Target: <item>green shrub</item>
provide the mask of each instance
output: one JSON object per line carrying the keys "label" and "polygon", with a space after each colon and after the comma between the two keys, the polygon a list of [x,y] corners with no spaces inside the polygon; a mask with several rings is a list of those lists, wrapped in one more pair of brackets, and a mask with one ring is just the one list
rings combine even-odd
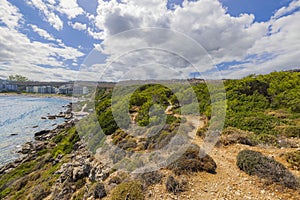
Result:
{"label": "green shrub", "polygon": [[185,191],[187,186],[187,183],[184,181],[180,181],[176,180],[173,176],[168,176],[167,179],[165,186],[166,186],[166,190],[171,193],[177,194]]}
{"label": "green shrub", "polygon": [[284,156],[286,160],[291,166],[293,168],[297,170],[299,170],[300,168],[300,150],[298,150],[284,154]]}
{"label": "green shrub", "polygon": [[275,128],[278,130],[279,134],[283,135],[287,137],[296,137],[300,138],[300,126],[280,126]]}
{"label": "green shrub", "polygon": [[229,127],[222,131],[222,134],[220,138],[220,142],[224,145],[226,146],[228,145],[235,144],[240,143],[238,144],[243,144],[251,146],[255,146],[257,143],[257,141],[255,139],[255,134],[251,132],[245,131],[233,127]]}
{"label": "green shrub", "polygon": [[[145,147],[148,149],[160,149],[166,146],[176,134],[177,133],[177,129],[174,128],[176,127],[170,127],[166,130],[162,130],[152,136],[148,137],[146,140],[146,141]],[[154,131],[155,134],[155,129],[153,129]]]}
{"label": "green shrub", "polygon": [[73,195],[72,200],[80,200],[84,199],[84,195],[85,193],[84,189],[81,189]]}
{"label": "green shrub", "polygon": [[156,171],[152,171],[154,172],[149,172],[141,174],[139,177],[139,179],[143,182],[146,187],[160,183],[161,183],[162,179],[162,175],[163,176],[160,172]]}
{"label": "green shrub", "polygon": [[48,154],[48,149],[44,149],[42,150],[41,150],[37,152],[38,156],[41,156],[46,154],[47,152]]}
{"label": "green shrub", "polygon": [[142,187],[141,183],[136,181],[132,181],[128,182],[124,182],[122,183],[112,190],[111,196],[111,200],[125,200],[123,199],[130,200],[144,200],[143,188]]}
{"label": "green shrub", "polygon": [[279,119],[273,116],[270,116],[265,114],[261,112],[233,112],[231,111],[227,113],[225,121],[225,127],[235,127],[242,130],[246,131],[250,131],[255,133],[258,134],[268,134],[275,135],[279,132],[274,128],[283,124],[282,120]]}
{"label": "green shrub", "polygon": [[58,142],[56,147],[53,149],[51,154],[53,158],[56,158],[59,154],[63,155],[71,153],[71,152],[73,149],[74,144],[80,140],[80,138],[77,131],[76,131],[75,127],[73,127],[71,128],[65,132],[63,133],[59,133],[63,135],[61,138],[60,142]]}
{"label": "green shrub", "polygon": [[256,137],[258,142],[258,143],[268,145],[275,146],[279,146],[279,141],[277,137],[273,135],[265,134],[261,134]]}
{"label": "green shrub", "polygon": [[261,178],[268,180],[268,181],[278,183],[286,187],[293,189],[297,189],[299,185],[299,182],[295,176],[287,169],[280,163],[271,158],[267,157],[260,153],[255,151],[248,150],[244,150],[240,152],[239,153],[237,157],[237,166],[248,174],[251,175],[255,175]]}
{"label": "green shrub", "polygon": [[90,189],[89,188],[89,192],[88,196],[91,196],[96,199],[102,199],[102,198],[107,196],[107,195],[104,184],[102,183],[95,183],[95,185],[94,183]]}
{"label": "green shrub", "polygon": [[205,138],[206,134],[207,130],[208,132],[208,127],[206,126],[207,127],[200,128],[197,130],[196,135],[202,138]]}
{"label": "green shrub", "polygon": [[187,149],[185,153],[181,156],[173,163],[168,166],[168,169],[171,169],[174,173],[178,175],[191,172],[196,172],[205,171],[211,173],[216,173],[216,170],[217,166],[213,159],[208,155],[207,154],[203,157],[200,157],[200,150],[202,150],[198,146],[193,144]]}
{"label": "green shrub", "polygon": [[109,108],[109,109],[99,115],[98,120],[99,123],[104,134],[107,135],[111,135],[119,128],[116,122],[115,122],[113,114],[111,108]]}

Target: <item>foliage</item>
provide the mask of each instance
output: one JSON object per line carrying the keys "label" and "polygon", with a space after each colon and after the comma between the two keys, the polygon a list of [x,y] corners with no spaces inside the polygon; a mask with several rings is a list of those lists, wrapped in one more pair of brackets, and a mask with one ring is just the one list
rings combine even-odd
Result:
{"label": "foliage", "polygon": [[220,138],[220,142],[225,146],[238,143],[241,144],[250,145],[248,146],[253,146],[257,144],[257,142],[255,138],[256,135],[253,132],[243,131],[239,129],[233,127],[229,127],[222,131],[222,134]]}
{"label": "foliage", "polygon": [[297,189],[299,185],[299,182],[295,176],[287,169],[280,163],[271,158],[268,157],[258,152],[249,150],[244,150],[240,152],[239,153],[237,157],[237,166],[248,174],[251,175],[255,175],[259,177],[267,180],[271,182],[275,182],[292,189]]}
{"label": "foliage", "polygon": [[143,200],[144,198],[143,189],[141,183],[137,181],[131,181],[127,182],[124,182],[122,183],[112,190],[111,196],[111,200],[125,200],[123,199],[132,200]]}
{"label": "foliage", "polygon": [[160,172],[156,171],[152,171],[154,172],[147,172],[140,175],[139,178],[141,181],[142,182],[143,182],[146,187],[160,183],[161,183],[162,179],[162,175],[163,176]]}
{"label": "foliage", "polygon": [[293,125],[289,126],[287,125],[285,126],[280,126],[276,127],[277,131],[281,133],[281,135],[283,135],[287,137],[295,137],[300,138],[300,126]]}
{"label": "foliage", "polygon": [[[59,141],[57,144],[57,145],[53,150],[51,154],[53,158],[55,158],[59,155],[64,155],[68,154],[73,150],[73,146],[76,142],[80,140],[79,136],[74,126],[70,129],[60,134],[65,136],[56,136],[58,137],[54,138],[54,141]],[[56,138],[61,138],[60,141]]]}
{"label": "foliage", "polygon": [[179,157],[176,161],[168,166],[168,169],[171,169],[175,174],[179,175],[185,173],[194,172],[205,171],[211,173],[216,173],[216,168],[217,168],[216,164],[212,158],[208,155],[207,154],[202,156],[200,154],[201,148],[196,145],[192,144],[186,151],[183,155]]}
{"label": "foliage", "polygon": [[267,115],[261,112],[236,112],[228,111],[227,114],[225,122],[225,127],[234,127],[247,131],[251,131],[257,134],[271,134],[275,135],[279,132],[274,128],[283,124],[283,120],[281,120],[275,117]]}
{"label": "foliage", "polygon": [[165,186],[166,184],[166,190],[171,193],[177,194],[185,191],[187,186],[187,183],[184,181],[180,181],[176,180],[173,176],[168,176],[167,179]]}
{"label": "foliage", "polygon": [[164,111],[170,104],[171,99],[174,103],[177,99],[176,97],[169,88],[158,84],[148,84],[140,87],[131,95],[130,100],[130,108],[137,107],[137,106],[141,108],[138,111],[137,123],[141,126],[146,126],[150,124],[151,126],[159,124],[167,120],[167,123],[173,122],[171,121],[174,120],[165,116]]}
{"label": "foliage", "polygon": [[30,80],[26,77],[21,75],[16,74],[18,75],[10,75],[8,78],[9,81],[16,81],[25,82]]}
{"label": "foliage", "polygon": [[275,135],[283,133],[276,127],[289,123],[285,120],[278,116],[270,116],[265,113],[266,110],[282,109],[294,113],[299,112],[300,98],[299,99],[300,85],[300,73],[296,72],[275,72],[265,75],[257,75],[259,76],[251,75],[239,80],[229,80],[224,83],[227,91],[227,100],[228,104],[226,120],[225,123],[225,127],[230,127],[228,126],[236,127],[243,130],[252,131],[257,134],[268,134]]}
{"label": "foliage", "polygon": [[300,168],[300,150],[296,150],[296,151],[285,153],[284,156],[286,160],[291,166],[293,168],[297,170],[299,170]]}

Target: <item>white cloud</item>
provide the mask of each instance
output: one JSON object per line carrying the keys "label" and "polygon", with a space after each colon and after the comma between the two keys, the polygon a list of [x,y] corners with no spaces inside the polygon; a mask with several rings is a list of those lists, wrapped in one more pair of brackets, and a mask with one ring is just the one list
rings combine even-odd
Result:
{"label": "white cloud", "polygon": [[66,15],[68,19],[72,19],[77,17],[79,15],[85,14],[85,11],[78,5],[77,0],[57,0],[59,1],[53,0],[44,1],[42,0],[29,0],[27,3],[32,6],[36,8],[42,13],[45,20],[46,21],[57,30],[62,30],[63,26],[63,22],[62,19],[55,13],[58,13],[62,15]]}
{"label": "white cloud", "polygon": [[[151,27],[167,28],[184,34],[197,42],[204,48],[211,57],[214,64],[225,62],[240,61],[248,61],[248,64],[244,64],[240,66],[240,71],[235,71],[239,66],[234,66],[235,70],[227,71],[223,73],[229,76],[236,76],[247,75],[248,72],[257,73],[275,70],[285,69],[291,66],[299,66],[300,62],[295,58],[300,55],[299,23],[298,12],[292,14],[299,6],[299,1],[294,1],[288,6],[278,10],[274,15],[270,21],[258,23],[254,21],[255,17],[253,14],[242,14],[236,17],[230,15],[220,2],[216,0],[184,1],[182,7],[178,6],[172,10],[168,10],[166,6],[167,1],[162,1],[156,0],[150,1],[124,0],[120,3],[115,0],[108,1],[98,0],[97,16],[91,19],[94,23],[97,29],[88,28],[88,33],[95,38],[104,40],[101,44],[101,51],[105,54],[112,55],[106,60],[111,61],[128,50],[148,46],[156,46],[158,43],[160,48],[171,49],[177,52],[181,50],[188,60],[194,61],[199,60],[202,68],[206,69],[203,59],[204,54],[198,54],[193,51],[194,49],[189,46],[185,46],[185,42],[175,34],[161,33],[157,35],[146,34],[144,33],[129,35],[115,39],[109,39],[114,35],[131,29]],[[148,53],[144,51],[140,51],[140,53],[136,52],[131,56],[123,57],[116,65],[116,70],[112,70],[109,76],[113,77],[121,72],[128,70],[137,63],[142,64],[152,61],[156,61],[162,64],[176,65],[174,56],[164,55],[164,62],[160,53]],[[189,73],[185,66],[181,64],[182,72]]]}
{"label": "white cloud", "polygon": [[63,22],[56,14],[48,12],[45,12],[46,17],[47,15],[48,21],[56,30],[62,30],[63,26]]}
{"label": "white cloud", "polygon": [[3,0],[1,3],[0,21],[0,23],[4,23],[7,27],[11,29],[15,28],[19,26],[20,21],[22,21],[22,14],[20,13],[18,8],[14,6],[6,0]]}
{"label": "white cloud", "polygon": [[[300,54],[300,28],[299,24],[300,16],[300,12],[276,19],[270,23],[270,28],[271,30],[270,35],[265,36],[257,40],[255,44],[252,48],[248,50],[248,55],[257,55],[255,59],[250,59],[251,63],[243,65],[242,66],[244,69],[240,71],[240,77],[246,75],[249,73],[268,73],[275,70],[285,70],[290,69],[299,68],[300,64],[299,58]],[[265,59],[269,57],[272,59]],[[262,57],[264,59],[259,59]]]}
{"label": "white cloud", "polygon": [[38,35],[47,40],[54,41],[56,41],[56,39],[45,30],[38,27],[38,26],[32,24],[28,25],[33,29],[34,32],[38,33]]}
{"label": "white cloud", "polygon": [[101,40],[105,38],[104,35],[104,33],[102,32],[95,32],[89,27],[87,30],[89,35],[93,37],[94,39]]}
{"label": "white cloud", "polygon": [[69,26],[73,27],[72,28],[80,31],[87,30],[87,26],[88,25],[77,22],[74,23],[70,22],[69,22],[69,24],[68,22]]}
{"label": "white cloud", "polygon": [[54,6],[56,5],[52,5],[53,1],[44,2],[41,0],[28,0],[28,5],[30,5],[38,9],[43,15],[45,21],[46,21],[57,30],[62,30],[63,26],[63,22],[60,18],[59,16],[54,13],[56,7]]}
{"label": "white cloud", "polygon": [[[10,29],[7,27],[0,27],[0,61],[1,75],[6,76],[14,74],[21,74],[27,76],[31,79],[36,80],[68,80],[76,78],[76,72],[72,70],[68,70],[65,65],[65,61],[77,62],[77,58],[82,57],[84,54],[76,49],[63,44],[57,45],[50,43],[44,43],[37,41],[31,41],[26,35],[21,33],[14,29]],[[45,32],[41,31],[33,25],[33,28],[39,31],[42,36]],[[43,66],[52,67],[50,68],[44,68]],[[50,37],[46,33],[45,37]]]}
{"label": "white cloud", "polygon": [[59,5],[57,9],[57,11],[63,14],[67,15],[68,19],[72,19],[80,15],[84,14],[84,10],[78,5],[77,0],[60,0]]}
{"label": "white cloud", "polygon": [[[158,51],[158,53],[141,51],[135,52],[134,56],[128,56],[121,61],[118,65],[114,65],[119,69],[113,70],[117,74],[117,70],[124,71],[124,67],[129,71],[128,67],[133,66],[137,63],[141,64],[145,64],[154,60],[163,65],[168,64],[174,66],[186,76],[193,70],[188,62],[180,61],[181,65],[178,65],[178,60],[172,52],[181,52],[181,56],[195,64],[195,62],[204,70],[211,68],[209,64],[207,53],[211,56],[215,64],[221,62],[230,61],[243,58],[247,55],[247,50],[251,48],[257,40],[267,33],[268,28],[265,23],[254,23],[254,15],[244,14],[238,17],[233,17],[228,14],[219,1],[215,0],[203,0],[195,2],[184,1],[183,7],[177,7],[172,11],[167,9],[167,1],[130,1],[124,0],[120,4],[116,0],[108,1],[98,0],[98,4],[97,15],[95,19],[95,24],[98,30],[103,31],[95,35],[95,31],[88,29],[88,33],[96,38],[100,38],[104,40],[102,43],[103,53],[107,54],[112,56],[108,60],[114,59],[116,55],[121,55],[129,50],[153,46],[170,51],[168,55]],[[153,32],[142,31],[138,34],[128,35],[115,39],[110,39],[111,36],[129,30],[148,27],[168,28],[176,32],[171,33],[168,31],[157,31],[155,35]],[[187,37],[190,37],[190,41],[195,41],[202,45],[207,52],[203,51],[195,51],[195,45],[186,41]],[[182,36],[184,33],[186,37]]]}
{"label": "white cloud", "polygon": [[56,2],[56,0],[46,0],[49,4],[54,5]]}
{"label": "white cloud", "polygon": [[36,41],[32,41],[25,35],[15,30],[8,31],[6,27],[0,27],[1,32],[0,37],[0,45],[1,43],[0,56],[1,60],[11,62],[27,64],[28,66],[33,64],[36,65],[47,65],[57,67],[62,67],[62,63],[59,58],[63,58],[63,60],[71,60],[84,55],[76,49],[64,45],[60,46],[55,45],[50,43],[44,43]]}
{"label": "white cloud", "polygon": [[275,18],[275,19],[287,14],[290,12],[294,11],[295,10],[300,7],[300,2],[299,0],[295,0],[293,1],[287,6],[281,8],[274,14],[273,18]]}
{"label": "white cloud", "polygon": [[[299,0],[292,1],[289,5],[278,10],[268,22],[254,22],[255,16],[251,14],[242,14],[236,17],[230,15],[218,0],[184,1],[182,6],[177,6],[171,10],[167,10],[167,0],[153,0],[149,1],[133,0],[98,0],[97,14],[90,14],[84,11],[78,4],[76,0],[28,0],[29,4],[38,9],[46,21],[57,30],[62,30],[64,23],[60,17],[65,15],[69,20],[83,14],[90,22],[85,24],[77,22],[68,24],[76,30],[86,30],[87,34],[98,40],[104,40],[99,44],[94,44],[102,53],[109,56],[105,60],[101,59],[93,64],[98,67],[91,67],[92,71],[103,70],[106,62],[114,61],[114,69],[107,69],[107,77],[113,79],[120,77],[129,72],[133,75],[132,69],[137,65],[142,66],[139,71],[142,79],[148,75],[172,77],[171,75],[186,75],[193,70],[191,63],[196,64],[204,71],[211,68],[210,62],[216,64],[224,62],[241,61],[247,61],[247,63],[230,67],[222,72],[225,77],[239,77],[252,73],[265,73],[276,70],[299,67],[300,63],[298,59],[300,55],[300,28],[299,24],[300,12],[297,10],[300,6]],[[62,79],[73,77],[75,73],[63,67],[65,59],[71,61],[70,63],[77,63],[77,58],[83,55],[79,50],[64,45],[62,41],[56,39],[50,34],[35,25],[31,25],[32,29],[42,37],[50,41],[57,41],[59,45],[31,41],[27,36],[17,31],[18,26],[22,23],[22,15],[17,8],[6,1],[0,4],[5,8],[5,12],[0,13],[0,21],[8,27],[1,27],[0,38],[0,56],[1,68],[8,70],[14,70],[3,64],[8,62],[19,70],[24,70],[23,66],[31,66],[36,74],[40,70],[49,77],[54,77],[56,70],[61,73]],[[167,28],[154,31],[147,29],[138,31],[133,34],[123,34],[121,38],[112,36],[130,30],[148,27]],[[168,73],[164,71],[164,67],[173,67],[177,73]],[[46,69],[38,66],[42,64],[53,66],[53,69]],[[195,51],[197,43],[203,47],[202,51]],[[88,77],[88,72],[84,70],[82,76]],[[195,42],[187,43],[187,38]],[[137,50],[137,49],[151,47],[150,49]],[[206,52],[212,57],[209,61]],[[69,77],[63,73],[72,73]],[[153,69],[149,69],[152,63]],[[177,52],[181,57],[175,55]]]}

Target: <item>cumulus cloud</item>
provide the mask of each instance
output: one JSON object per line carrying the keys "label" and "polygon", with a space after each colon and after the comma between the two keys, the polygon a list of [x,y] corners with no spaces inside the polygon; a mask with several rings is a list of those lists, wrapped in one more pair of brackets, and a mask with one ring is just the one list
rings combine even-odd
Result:
{"label": "cumulus cloud", "polygon": [[[167,8],[168,0],[151,0],[147,1],[135,0],[98,0],[98,6],[95,14],[88,13],[79,6],[76,0],[29,0],[28,4],[37,9],[45,21],[58,31],[62,31],[64,24],[63,19],[67,18],[69,22],[65,22],[74,29],[82,31],[100,42],[95,45],[101,54],[105,55],[106,59],[92,60],[93,65],[85,65],[91,68],[91,76],[95,76],[95,70],[106,73],[108,79],[112,80],[121,79],[125,74],[134,75],[140,74],[140,78],[172,78],[182,76],[186,76],[195,69],[205,74],[209,72],[215,76],[215,64],[229,63],[227,68],[221,69],[224,78],[231,77],[237,78],[252,73],[265,73],[275,70],[288,69],[299,67],[300,45],[299,27],[300,13],[300,0],[294,0],[289,5],[279,9],[269,21],[256,23],[254,14],[242,14],[238,16],[231,16],[218,0],[183,1],[182,6],[174,6],[171,10]],[[38,73],[39,68],[50,73],[49,77],[55,75],[55,68],[62,73],[74,73],[64,68],[65,61],[70,61],[71,65],[75,65],[77,58],[84,55],[78,50],[67,46],[46,31],[35,25],[29,25],[33,30],[46,40],[59,42],[57,44],[32,41],[25,35],[17,30],[23,20],[22,15],[16,7],[5,0],[0,5],[5,8],[0,14],[1,23],[5,25],[0,31],[0,53],[1,63],[9,63],[16,66],[33,66],[33,70]],[[77,22],[75,18],[81,15],[87,19],[88,23],[84,24]],[[53,69],[41,68],[41,64],[53,66]],[[83,71],[83,77],[88,77],[88,71],[86,67]],[[171,69],[176,71],[167,73],[165,69]],[[230,66],[230,62],[241,63]],[[72,77],[63,75],[63,79]],[[132,69],[137,69],[135,73]]]}
{"label": "cumulus cloud", "polygon": [[72,19],[76,17],[85,13],[83,9],[78,5],[77,0],[60,0],[59,3],[57,10],[59,12],[64,14],[69,18],[67,19]]}
{"label": "cumulus cloud", "polygon": [[49,34],[46,30],[42,29],[35,25],[31,24],[28,25],[33,29],[34,33],[35,32],[41,37],[47,40],[54,41],[56,40],[53,36]]}
{"label": "cumulus cloud", "polygon": [[[38,69],[37,71],[42,69],[41,65],[42,66],[51,66],[54,68],[62,68],[64,65],[64,60],[73,60],[84,55],[84,54],[74,48],[63,45],[58,46],[50,43],[44,43],[36,41],[32,41],[25,35],[15,30],[9,30],[5,27],[0,27],[0,43],[1,47],[0,52],[0,63],[9,63],[8,67],[9,67],[11,72],[13,71],[17,73],[22,68],[25,66],[30,70]],[[42,77],[37,78],[41,79]]]}
{"label": "cumulus cloud", "polygon": [[[292,66],[299,66],[299,62],[295,59],[296,55],[300,56],[298,49],[300,44],[299,35],[298,15],[299,1],[295,0],[286,7],[280,8],[268,22],[255,22],[255,16],[252,14],[241,14],[239,17],[231,16],[218,0],[184,1],[182,6],[176,6],[171,10],[167,9],[167,1],[162,1],[156,0],[150,1],[126,0],[120,1],[112,0],[110,1],[98,0],[97,15],[92,19],[97,29],[95,30],[88,28],[88,33],[96,39],[102,39],[103,41],[100,45],[101,52],[110,56],[107,61],[115,60],[118,55],[122,55],[129,50],[136,49],[143,47],[156,47],[170,50],[169,56],[158,53],[151,53],[143,51],[128,54],[126,58],[124,57],[115,64],[116,70],[112,70],[109,76],[114,77],[114,72],[117,77],[118,72],[129,71],[128,67],[133,66],[137,63],[143,63],[156,61],[164,65],[167,61],[169,65],[176,66],[176,60],[171,50],[175,52],[180,52],[185,57],[180,61],[186,65],[180,65],[183,73],[188,73],[188,68],[191,64],[198,61],[197,66],[201,70],[212,70],[210,65],[205,66],[207,59],[207,55],[209,55],[212,63],[217,64],[235,62],[244,63],[242,64],[229,67],[230,71],[224,68],[222,75],[240,77],[249,73],[263,73],[275,70],[286,69]],[[138,34],[127,35],[123,33],[121,37],[115,36],[125,31],[142,28],[150,27],[167,28],[179,33],[185,35],[196,42],[203,47],[206,51],[201,54],[195,53],[194,49],[187,45],[175,34],[169,34],[163,31],[158,34],[148,33],[142,31]],[[187,59],[190,62],[183,62]],[[115,39],[110,39],[113,35]]]}
{"label": "cumulus cloud", "polygon": [[87,25],[85,24],[80,23],[78,22],[74,22],[76,23],[69,22],[68,24],[74,29],[81,31],[86,30],[87,29]]}
{"label": "cumulus cloud", "polygon": [[238,70],[232,70],[230,69],[224,72],[226,74],[231,77],[241,77],[251,73],[268,73],[275,70],[285,70],[299,68],[300,64],[299,60],[300,52],[300,38],[299,34],[300,30],[299,22],[300,18],[300,12],[296,12],[296,13],[279,18],[270,22],[269,27],[270,30],[268,34],[261,38],[257,40],[255,44],[252,48],[248,49],[247,54],[251,56],[248,60],[248,63],[240,65]]}
{"label": "cumulus cloud", "polygon": [[53,5],[54,1],[50,1],[44,2],[41,0],[28,0],[27,4],[32,6],[39,10],[42,15],[42,16],[44,19],[46,21],[57,30],[61,30],[63,27],[63,22],[58,15],[54,13],[56,7],[57,6]]}
{"label": "cumulus cloud", "polygon": [[[19,29],[23,20],[22,15],[16,7],[6,1],[0,4],[6,6],[6,13],[12,16],[0,15],[0,21],[6,25],[4,26],[0,26],[0,61],[1,75],[3,78],[13,74],[23,74],[34,80],[68,80],[76,78],[76,72],[65,67],[65,62],[68,61],[77,63],[77,58],[84,56],[84,54],[75,48],[67,46],[61,41],[55,38],[46,31],[33,24],[27,24],[35,32],[45,39],[58,42],[58,45],[50,42],[45,43],[38,41],[31,40],[26,34],[20,32]],[[60,77],[56,75],[60,73]]]}
{"label": "cumulus cloud", "polygon": [[22,14],[18,11],[20,10],[14,6],[6,0],[3,0],[1,3],[0,21],[0,22],[4,24],[10,29],[12,29],[18,27],[19,23],[19,22],[22,18]]}
{"label": "cumulus cloud", "polygon": [[285,6],[281,8],[274,14],[273,18],[278,18],[287,14],[288,14],[293,11],[300,7],[300,2],[299,0],[295,0],[293,1],[287,6]]}
{"label": "cumulus cloud", "polygon": [[[94,22],[97,28],[102,34],[95,35],[89,28],[89,34],[95,37],[103,39],[102,46],[102,53],[112,56],[107,61],[113,60],[118,56],[134,49],[153,47],[158,48],[157,52],[141,51],[129,54],[115,65],[116,70],[111,70],[113,74],[108,76],[117,77],[118,71],[128,71],[130,66],[134,66],[138,63],[146,65],[149,62],[157,61],[159,65],[169,65],[186,77],[194,70],[195,64],[201,72],[213,70],[212,61],[216,64],[222,62],[226,62],[247,56],[247,50],[251,48],[257,40],[267,33],[268,27],[263,23],[254,23],[254,15],[244,14],[238,17],[233,17],[228,14],[219,1],[215,0],[203,0],[194,2],[184,1],[182,7],[177,7],[173,10],[167,9],[167,1],[131,1],[123,0],[120,4],[117,0],[107,1],[98,0],[98,4],[97,15]],[[111,36],[130,30],[148,27],[157,27],[163,29],[155,31],[141,29],[136,31],[136,34],[123,34],[119,37],[115,37],[111,40]],[[203,47],[201,51],[197,50],[197,45]],[[162,53],[160,50],[169,52],[168,55]],[[179,66],[177,56],[181,57]],[[213,60],[208,60],[210,55]],[[169,32],[167,29],[174,30]],[[172,78],[180,78],[178,77],[169,77]]]}

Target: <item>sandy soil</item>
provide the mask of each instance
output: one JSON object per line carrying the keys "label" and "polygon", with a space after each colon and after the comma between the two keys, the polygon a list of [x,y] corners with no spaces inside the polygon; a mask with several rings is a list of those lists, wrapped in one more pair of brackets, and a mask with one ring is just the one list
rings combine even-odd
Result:
{"label": "sandy soil", "polygon": [[[224,147],[222,146],[216,147],[208,154],[213,158],[217,165],[217,174],[211,174],[204,172],[195,173],[179,177],[178,178],[188,181],[188,190],[178,195],[170,194],[166,192],[165,185],[161,184],[153,186],[148,189],[146,199],[181,199],[206,200],[221,199],[225,200],[240,199],[277,200],[294,199],[300,200],[300,192],[284,188],[282,186],[274,184],[270,185],[263,180],[255,176],[250,176],[238,168],[236,164],[236,158],[239,152],[245,149],[255,150],[273,158],[288,167],[288,163],[283,159],[281,155],[289,151],[293,151],[296,149],[280,149],[272,147],[252,147],[239,144]],[[196,137],[193,142],[202,147],[203,141],[200,137]],[[300,177],[300,171],[290,169],[296,176]],[[171,172],[164,170],[162,171],[165,175],[164,180]],[[193,123],[197,123],[194,119],[190,118],[187,120]],[[205,125],[201,121],[200,126]]]}

